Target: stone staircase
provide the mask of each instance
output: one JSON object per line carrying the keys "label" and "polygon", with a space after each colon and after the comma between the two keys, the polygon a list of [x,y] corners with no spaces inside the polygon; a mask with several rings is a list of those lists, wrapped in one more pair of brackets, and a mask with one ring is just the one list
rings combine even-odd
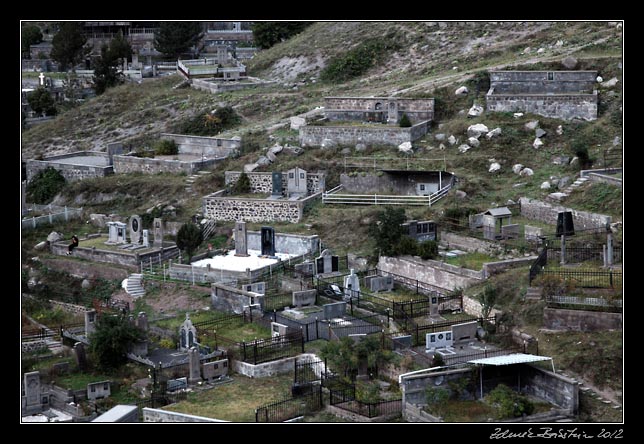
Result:
{"label": "stone staircase", "polygon": [[132,274],[128,276],[127,281],[126,287],[125,289],[128,294],[132,296],[136,299],[145,295],[145,291],[142,284],[143,276],[142,274]]}
{"label": "stone staircase", "polygon": [[525,299],[528,300],[540,300],[542,296],[541,291],[542,291],[541,287],[528,287],[525,295]]}
{"label": "stone staircase", "polygon": [[585,177],[580,177],[567,187],[563,190],[559,192],[551,193],[548,195],[548,199],[552,201],[561,202],[567,198],[570,194],[585,184],[589,179]]}
{"label": "stone staircase", "polygon": [[200,177],[211,174],[211,172],[209,171],[199,171],[195,174],[193,174],[189,176],[187,176],[186,181],[186,185],[184,189],[186,192],[191,194],[196,195],[196,194],[192,188],[193,183]]}
{"label": "stone staircase", "polygon": [[172,87],[173,90],[176,90],[185,87],[189,86],[191,82],[187,79],[185,79],[180,82]]}

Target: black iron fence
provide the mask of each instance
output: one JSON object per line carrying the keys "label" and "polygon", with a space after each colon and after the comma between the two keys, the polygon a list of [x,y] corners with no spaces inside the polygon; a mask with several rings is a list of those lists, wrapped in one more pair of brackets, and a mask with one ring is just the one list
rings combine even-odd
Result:
{"label": "black iron fence", "polygon": [[306,384],[326,379],[327,375],[327,365],[325,361],[317,359],[307,358],[304,359],[296,360],[294,367],[294,384]]}
{"label": "black iron fence", "polygon": [[398,414],[402,412],[402,399],[386,400],[381,400],[374,402],[364,402],[356,399],[356,388],[355,384],[339,384],[329,388],[329,404],[335,407],[369,418],[373,418],[381,416],[386,416]]}
{"label": "black iron fence", "polygon": [[241,321],[243,323],[247,322],[249,316],[245,311],[239,314],[231,314],[223,316],[219,316],[203,321],[193,323],[193,326],[198,330],[202,330],[207,328],[216,327],[219,325],[233,322],[237,322]]}
{"label": "black iron fence", "polygon": [[255,410],[255,418],[256,422],[264,422],[268,423],[277,422],[283,422],[323,409],[323,400],[322,385],[312,386],[312,388],[309,392],[293,397],[261,406]]}
{"label": "black iron fence", "polygon": [[394,349],[395,342],[393,338],[405,335],[410,335],[412,340],[411,346],[415,346],[426,345],[426,334],[452,329],[450,326],[468,322],[477,321],[481,326],[486,323],[496,325],[496,318],[493,316],[486,318],[472,316],[465,314],[461,314],[452,319],[442,322],[430,324],[422,324],[408,325],[408,327],[397,333],[387,333],[383,335],[383,348]]}
{"label": "black iron fence", "polygon": [[295,332],[266,339],[258,339],[251,342],[242,342],[239,347],[240,357],[242,361],[256,365],[257,364],[294,356],[304,352],[304,338],[299,330]]}

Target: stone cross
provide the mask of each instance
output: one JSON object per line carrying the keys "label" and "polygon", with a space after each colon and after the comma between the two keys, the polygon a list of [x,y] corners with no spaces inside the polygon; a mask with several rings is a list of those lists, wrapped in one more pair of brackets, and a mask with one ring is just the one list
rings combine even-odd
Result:
{"label": "stone cross", "polygon": [[163,220],[160,218],[154,218],[153,224],[154,230],[154,241],[153,246],[156,248],[161,248],[163,245],[163,238],[164,234],[163,225]]}
{"label": "stone cross", "polygon": [[238,221],[235,225],[235,256],[248,257],[248,247],[247,233],[246,222],[242,221]]}
{"label": "stone cross", "polygon": [[39,84],[40,86],[44,86],[45,82],[44,83],[45,77],[45,76],[43,72],[41,72],[38,77],[39,77]]}
{"label": "stone cross", "polygon": [[197,347],[193,346],[188,350],[189,370],[189,380],[188,378],[189,383],[193,384],[201,381],[200,370],[200,365],[199,352]]}

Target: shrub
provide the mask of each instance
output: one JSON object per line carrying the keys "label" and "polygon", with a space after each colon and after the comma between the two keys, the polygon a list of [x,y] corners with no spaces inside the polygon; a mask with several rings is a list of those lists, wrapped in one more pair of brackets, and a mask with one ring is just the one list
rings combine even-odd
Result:
{"label": "shrub", "polygon": [[417,247],[418,255],[424,260],[437,258],[438,254],[438,244],[434,241],[430,240],[426,240],[418,244],[418,249]]}
{"label": "shrub", "polygon": [[250,180],[248,176],[245,172],[242,172],[239,177],[239,179],[235,183],[232,188],[233,194],[245,194],[251,192],[251,184]]}
{"label": "shrub", "polygon": [[52,200],[65,186],[66,180],[59,171],[51,167],[48,167],[38,172],[27,186],[27,192],[31,201],[37,204],[45,204]]}
{"label": "shrub", "polygon": [[178,147],[174,140],[161,139],[154,146],[155,153],[158,155],[174,155],[178,154]]}
{"label": "shrub", "polygon": [[344,53],[331,58],[328,64],[322,71],[320,75],[321,80],[331,82],[343,82],[359,76],[363,74],[378,62],[386,52],[397,48],[397,44],[390,41],[385,41],[379,38],[372,38],[364,41],[357,46]]}
{"label": "shrub", "polygon": [[426,394],[426,400],[430,411],[439,415],[442,415],[444,411],[446,402],[449,400],[450,395],[450,391],[446,388],[440,387],[436,387],[428,386],[425,392]]}
{"label": "shrub", "polygon": [[534,411],[534,405],[525,397],[515,392],[506,385],[504,384],[500,384],[487,395],[487,401],[497,408],[497,416],[499,419],[506,418],[519,417],[524,414],[529,415]]}
{"label": "shrub", "polygon": [[241,118],[231,106],[225,106],[212,113],[199,113],[179,126],[179,132],[187,134],[205,136],[213,136],[218,134],[223,131],[234,127],[241,122]]}
{"label": "shrub", "polygon": [[406,113],[403,113],[401,119],[400,117],[399,126],[402,127],[411,127],[412,125],[412,124],[409,118]]}
{"label": "shrub", "polygon": [[203,235],[200,227],[192,223],[186,223],[181,226],[177,234],[176,245],[181,250],[185,250],[188,256],[192,257],[193,252],[196,250],[203,240]]}
{"label": "shrub", "polygon": [[395,250],[395,255],[407,255],[418,256],[418,242],[414,239],[408,236],[403,235],[400,240]]}
{"label": "shrub", "polygon": [[159,346],[161,346],[163,348],[169,349],[173,349],[175,348],[175,344],[171,339],[167,338],[164,338],[159,341]]}

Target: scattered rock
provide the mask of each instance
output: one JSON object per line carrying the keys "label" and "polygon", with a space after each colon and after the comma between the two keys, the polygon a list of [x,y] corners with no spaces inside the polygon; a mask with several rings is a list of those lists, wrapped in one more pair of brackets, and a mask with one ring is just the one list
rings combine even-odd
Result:
{"label": "scattered rock", "polygon": [[301,127],[306,125],[306,121],[303,117],[293,116],[295,117],[290,117],[290,129],[293,130],[299,130]]}
{"label": "scattered rock", "polygon": [[491,173],[499,171],[501,169],[501,165],[497,162],[495,162],[491,164],[488,171]]}
{"label": "scattered rock", "polygon": [[516,188],[521,187],[526,185],[528,183],[522,182],[524,183],[518,183],[513,185],[513,188]]}
{"label": "scattered rock", "polygon": [[89,280],[88,279],[84,279],[81,284],[81,287],[84,289],[89,289],[91,286],[91,284]]}
{"label": "scattered rock", "polygon": [[467,130],[467,133],[468,137],[473,137],[478,139],[481,135],[486,133],[490,131],[489,130],[487,126],[483,124],[479,123],[479,124],[470,125]]}
{"label": "scattered rock", "polygon": [[557,47],[562,47],[564,43],[563,42],[562,40],[558,40],[555,44],[554,46]]}
{"label": "scattered rock", "polygon": [[502,132],[501,128],[498,127],[486,133],[486,138],[489,139],[494,138],[492,137],[498,136],[502,134]]}
{"label": "scattered rock", "polygon": [[537,138],[541,138],[545,136],[547,133],[546,131],[540,128],[537,128],[535,132],[535,134]]}
{"label": "scattered rock", "polygon": [[476,117],[480,116],[483,112],[484,110],[483,106],[474,103],[468,112],[468,117]]}
{"label": "scattered rock", "polygon": [[434,135],[434,138],[438,141],[444,141],[446,139],[446,135],[443,133],[438,133]]}
{"label": "scattered rock", "polygon": [[440,145],[439,143],[439,150],[443,150],[447,148],[446,147],[445,145],[441,143]]}
{"label": "scattered rock", "polygon": [[566,68],[570,70],[576,67],[578,62],[577,59],[571,56],[567,56],[569,57],[564,58],[561,63]]}
{"label": "scattered rock", "polygon": [[351,149],[349,148],[346,148],[342,149],[340,153],[343,155],[347,155],[351,154]]}
{"label": "scattered rock", "polygon": [[618,80],[616,77],[614,77],[609,80],[603,83],[602,84],[603,87],[608,88],[615,86],[617,84]]}
{"label": "scattered rock", "polygon": [[563,133],[563,129],[562,125],[559,125],[556,130],[556,134],[558,135],[562,135]]}
{"label": "scattered rock", "polygon": [[54,243],[63,239],[64,238],[63,234],[53,231],[47,236],[47,241],[51,243]]}
{"label": "scattered rock", "polygon": [[572,158],[569,165],[572,166],[577,166],[579,163],[579,158],[576,156]]}
{"label": "scattered rock", "polygon": [[41,250],[45,249],[48,244],[48,242],[47,241],[44,241],[40,242],[34,246],[34,249],[39,250]]}
{"label": "scattered rock", "polygon": [[519,175],[523,177],[529,177],[533,175],[534,173],[532,169],[530,168],[524,168],[520,171]]}
{"label": "scattered rock", "polygon": [[464,199],[467,195],[467,193],[461,190],[457,190],[456,189],[455,196],[460,199]]}
{"label": "scattered rock", "polygon": [[271,161],[265,156],[260,156],[258,160],[256,162],[257,165],[261,166],[270,165]]}
{"label": "scattered rock", "polygon": [[601,76],[597,76],[596,81],[596,82],[601,83],[603,82],[603,78]]}
{"label": "scattered rock", "polygon": [[267,151],[274,153],[272,154],[277,154],[283,151],[283,147],[280,145],[276,145],[272,147]]}
{"label": "scattered rock", "polygon": [[555,165],[568,165],[569,161],[570,161],[570,157],[566,156],[556,156],[552,158],[552,163]]}
{"label": "scattered rock", "polygon": [[540,185],[540,189],[545,190],[546,190],[550,189],[550,183],[549,181],[545,181]]}
{"label": "scattered rock", "polygon": [[452,135],[450,135],[448,139],[449,144],[451,145],[455,145],[457,143],[457,139]]}
{"label": "scattered rock", "polygon": [[462,86],[455,90],[455,95],[459,96],[468,94],[469,91],[467,87],[466,86]]}
{"label": "scattered rock", "polygon": [[355,145],[355,151],[361,152],[366,150],[367,148],[367,146],[363,143],[359,143]]}
{"label": "scattered rock", "polygon": [[536,149],[540,148],[543,144],[543,143],[540,138],[536,137],[533,143],[533,147]]}
{"label": "scattered rock", "polygon": [[266,158],[272,163],[276,161],[276,156],[273,152],[269,151],[268,151],[266,155]]}
{"label": "scattered rock", "polygon": [[511,199],[508,199],[506,203],[506,205],[514,205],[517,203]]}
{"label": "scattered rock", "polygon": [[335,146],[335,142],[333,140],[326,138],[324,139],[323,139],[321,144],[320,147],[324,149],[326,148],[330,148]]}
{"label": "scattered rock", "polygon": [[513,173],[518,174],[519,174],[524,167],[524,165],[520,164],[516,164],[512,166],[512,169]]}
{"label": "scattered rock", "polygon": [[557,188],[561,190],[563,189],[571,183],[571,178],[568,176],[563,176],[557,183]]}
{"label": "scattered rock", "polygon": [[401,152],[406,153],[410,153],[413,151],[411,142],[406,141],[406,142],[401,143],[398,147],[398,150]]}
{"label": "scattered rock", "polygon": [[245,164],[243,168],[243,171],[246,172],[251,172],[260,166],[256,163],[252,163],[250,164]]}
{"label": "scattered rock", "polygon": [[544,52],[545,51],[544,48],[540,48],[537,50],[537,54],[540,54]]}
{"label": "scattered rock", "polygon": [[558,201],[561,201],[567,197],[568,195],[564,193],[560,192],[556,192],[554,193],[550,193],[548,196],[550,199]]}
{"label": "scattered rock", "polygon": [[522,52],[522,54],[528,54],[530,53],[532,49],[530,47],[526,47]]}
{"label": "scattered rock", "polygon": [[534,130],[538,127],[539,123],[539,121],[538,120],[534,120],[528,122],[524,125],[525,129],[530,130]]}
{"label": "scattered rock", "polygon": [[462,153],[466,153],[471,147],[470,146],[466,144],[463,144],[458,147],[458,151]]}
{"label": "scattered rock", "polygon": [[620,136],[616,136],[613,140],[613,146],[617,146],[621,144],[621,138]]}
{"label": "scattered rock", "polygon": [[513,117],[515,118],[519,118],[523,116],[524,114],[525,113],[520,113],[520,112],[518,113],[513,113]]}
{"label": "scattered rock", "polygon": [[478,139],[474,137],[470,137],[468,140],[467,144],[474,148],[478,147],[480,144],[480,143]]}
{"label": "scattered rock", "polygon": [[90,223],[100,228],[104,228],[106,225],[107,220],[107,216],[104,214],[96,214],[92,213],[94,214],[90,214]]}

